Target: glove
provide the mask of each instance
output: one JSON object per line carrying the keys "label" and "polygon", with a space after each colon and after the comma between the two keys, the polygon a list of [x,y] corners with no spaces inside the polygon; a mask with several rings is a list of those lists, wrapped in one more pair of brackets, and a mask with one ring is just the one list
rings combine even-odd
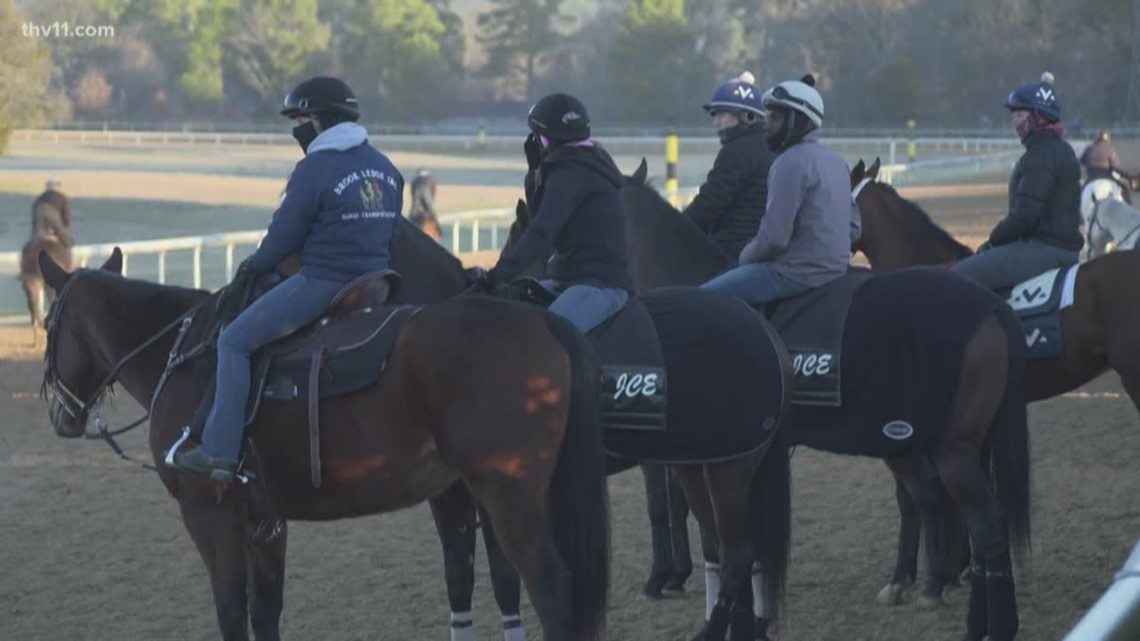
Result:
{"label": "glove", "polygon": [[977,249],[976,254],[980,254],[993,248],[992,243],[988,240],[981,244]]}
{"label": "glove", "polygon": [[527,136],[523,146],[524,154],[527,160],[528,168],[532,171],[538,168],[541,163],[542,157],[542,150],[541,145],[536,135],[533,132]]}
{"label": "glove", "polygon": [[491,287],[489,280],[489,276],[486,270],[481,267],[474,267],[465,270],[464,273],[469,284],[474,288],[478,290],[489,290]]}
{"label": "glove", "polygon": [[239,265],[231,282],[221,290],[217,302],[217,312],[219,317],[226,321],[231,320],[239,315],[246,300],[256,275],[252,262],[252,258],[248,258]]}

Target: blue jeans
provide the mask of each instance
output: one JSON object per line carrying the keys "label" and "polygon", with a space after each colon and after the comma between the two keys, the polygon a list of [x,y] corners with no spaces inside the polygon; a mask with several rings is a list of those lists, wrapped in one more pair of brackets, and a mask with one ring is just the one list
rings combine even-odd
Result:
{"label": "blue jeans", "polygon": [[702,284],[700,288],[722,292],[740,299],[752,305],[761,305],[781,299],[787,298],[809,291],[810,287],[791,281],[780,274],[772,263],[762,262],[742,264]]}
{"label": "blue jeans", "polygon": [[298,274],[283,281],[256,300],[220,333],[217,348],[218,356],[215,401],[204,427],[201,446],[202,451],[219,461],[235,463],[240,453],[244,430],[245,408],[250,389],[251,354],[261,346],[290,334],[324,314],[329,304],[343,285],[338,282],[315,279]]}
{"label": "blue jeans", "polygon": [[1049,245],[1033,239],[1017,241],[993,248],[965,259],[955,265],[952,271],[991,290],[1002,290],[1012,287],[1041,273],[1054,268],[1065,268],[1079,262],[1079,252]]}
{"label": "blue jeans", "polygon": [[554,280],[544,280],[539,283],[551,292],[559,295],[549,307],[550,311],[567,319],[572,323],[584,334],[618,313],[628,301],[628,292],[619,288],[603,288],[584,284],[572,285],[564,289]]}

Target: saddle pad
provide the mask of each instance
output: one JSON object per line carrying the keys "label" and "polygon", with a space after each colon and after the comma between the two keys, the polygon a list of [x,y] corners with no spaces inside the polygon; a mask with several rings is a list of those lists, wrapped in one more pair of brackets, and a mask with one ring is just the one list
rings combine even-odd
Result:
{"label": "saddle pad", "polygon": [[667,419],[667,378],[664,359],[653,320],[641,302],[632,297],[618,314],[587,334],[602,363],[601,420],[604,429],[665,431]]}
{"label": "saddle pad", "polygon": [[841,377],[843,336],[849,308],[857,290],[872,276],[870,270],[854,269],[832,282],[803,294],[766,307],[768,317],[790,352],[796,377],[792,401],[794,405],[839,407],[842,403],[842,384]]}
{"label": "saddle pad", "polygon": [[1053,269],[1012,287],[1007,303],[1020,320],[1023,327],[1029,359],[1034,360],[1060,357],[1063,352],[1063,341],[1060,316],[1062,310],[1073,304],[1076,275],[1080,266],[1080,262],[1064,270]]}
{"label": "saddle pad", "polygon": [[845,387],[842,407],[793,407],[788,440],[819,450],[880,458],[898,457],[927,452],[943,432],[954,400],[964,348],[987,315],[996,310],[1009,321],[1008,327],[1016,328],[1016,320],[1000,296],[946,270],[933,267],[915,267],[877,275],[862,286],[851,303],[844,335],[842,374]]}
{"label": "saddle pad", "polygon": [[613,456],[640,461],[673,464],[692,464],[734,459],[765,447],[783,416],[785,396],[784,375],[787,356],[776,333],[763,318],[746,305],[728,296],[692,287],[666,287],[638,296],[653,321],[669,375],[669,393],[667,397],[668,424],[664,431],[608,429],[603,431],[605,449]]}

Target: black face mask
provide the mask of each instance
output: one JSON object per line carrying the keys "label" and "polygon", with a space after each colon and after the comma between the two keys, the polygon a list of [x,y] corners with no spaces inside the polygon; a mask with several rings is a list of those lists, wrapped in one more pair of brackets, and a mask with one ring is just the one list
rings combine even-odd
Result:
{"label": "black face mask", "polygon": [[303,151],[306,153],[309,146],[318,134],[314,122],[311,120],[305,124],[296,126],[292,129],[292,135],[298,142]]}

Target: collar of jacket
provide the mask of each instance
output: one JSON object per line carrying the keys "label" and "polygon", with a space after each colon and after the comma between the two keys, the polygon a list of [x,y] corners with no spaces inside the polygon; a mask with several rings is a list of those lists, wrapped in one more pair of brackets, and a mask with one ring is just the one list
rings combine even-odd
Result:
{"label": "collar of jacket", "polygon": [[345,122],[336,125],[322,132],[310,143],[307,153],[312,154],[316,152],[330,149],[339,151],[343,151],[359,145],[369,139],[366,129],[357,123]]}
{"label": "collar of jacket", "polygon": [[1052,128],[1042,127],[1035,131],[1024,139],[1021,143],[1027,148],[1028,148],[1041,142],[1049,138],[1061,138]]}
{"label": "collar of jacket", "polygon": [[718,135],[721,139],[722,145],[744,137],[748,135],[757,134],[764,136],[764,130],[762,120],[757,120],[751,123],[743,123],[718,131]]}

